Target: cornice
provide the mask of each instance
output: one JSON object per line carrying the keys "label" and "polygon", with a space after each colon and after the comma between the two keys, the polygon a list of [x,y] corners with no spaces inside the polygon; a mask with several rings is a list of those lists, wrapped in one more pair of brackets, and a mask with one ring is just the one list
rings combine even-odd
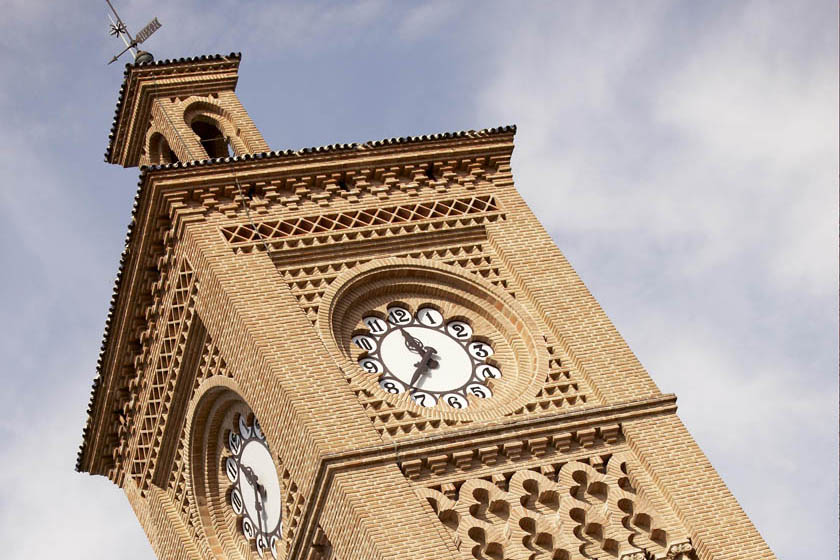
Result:
{"label": "cornice", "polygon": [[219,167],[226,164],[267,160],[305,162],[322,160],[338,156],[343,158],[369,154],[380,156],[385,153],[398,153],[403,152],[418,144],[426,147],[438,143],[443,144],[454,141],[479,140],[501,135],[514,135],[517,129],[516,125],[505,125],[499,127],[404,137],[396,137],[359,143],[335,144],[291,150],[282,150],[220,158],[215,158],[141,167],[141,179],[147,175],[159,172],[204,167]]}

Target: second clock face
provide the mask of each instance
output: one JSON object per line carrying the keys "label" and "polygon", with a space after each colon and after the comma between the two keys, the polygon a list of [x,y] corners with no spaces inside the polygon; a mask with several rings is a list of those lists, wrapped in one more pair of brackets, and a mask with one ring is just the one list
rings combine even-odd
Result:
{"label": "second clock face", "polygon": [[229,504],[235,515],[241,518],[240,526],[243,537],[252,542],[260,557],[265,557],[269,551],[273,558],[278,559],[278,544],[282,536],[281,509],[282,504],[279,480],[266,439],[262,432],[258,421],[249,422],[245,414],[239,414],[237,422],[229,427],[227,442],[228,454],[223,463],[225,473],[230,483]]}
{"label": "second clock face", "polygon": [[493,347],[480,333],[475,333],[469,322],[459,319],[446,318],[441,312],[430,304],[420,305],[414,313],[404,305],[395,303],[387,306],[384,318],[372,312],[362,318],[366,331],[352,336],[352,342],[362,350],[358,362],[364,371],[377,376],[382,390],[392,394],[408,392],[416,404],[426,407],[444,406],[453,409],[463,409],[469,406],[468,394],[483,399],[493,397],[487,380],[500,378],[503,372],[492,363]]}

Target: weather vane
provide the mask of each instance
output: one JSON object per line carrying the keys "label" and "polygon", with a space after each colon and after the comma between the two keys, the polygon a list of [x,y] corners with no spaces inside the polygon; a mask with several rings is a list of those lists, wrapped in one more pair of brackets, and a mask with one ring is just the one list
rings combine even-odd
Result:
{"label": "weather vane", "polygon": [[126,46],[122,51],[115,55],[108,63],[109,64],[114,62],[125,53],[130,51],[136,62],[145,62],[153,60],[152,55],[147,52],[138,50],[137,46],[145,41],[156,31],[162,26],[156,17],[140,30],[133,38],[126,26],[115,9],[110,0],[105,0],[113,13],[113,18],[109,13],[109,18],[111,22],[109,34],[116,37],[120,37]]}

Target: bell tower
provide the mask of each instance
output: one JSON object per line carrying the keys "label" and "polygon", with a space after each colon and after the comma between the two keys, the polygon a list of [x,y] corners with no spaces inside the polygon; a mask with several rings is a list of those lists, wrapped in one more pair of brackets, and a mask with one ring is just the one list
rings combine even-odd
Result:
{"label": "bell tower", "polygon": [[175,64],[153,61],[129,66],[119,96],[116,113],[105,158],[107,162],[129,167],[166,164],[268,152],[268,147],[235,94],[240,56],[237,52],[226,56],[207,56],[189,60],[189,64]]}
{"label": "bell tower", "polygon": [[239,54],[130,63],[126,68],[106,157],[108,163],[141,167],[137,197],[113,295],[77,466],[78,471],[105,476],[124,490],[158,557],[167,559],[444,560],[767,559],[774,556],[676,415],[676,396],[661,393],[514,187],[510,164],[515,126],[271,152],[236,96]]}

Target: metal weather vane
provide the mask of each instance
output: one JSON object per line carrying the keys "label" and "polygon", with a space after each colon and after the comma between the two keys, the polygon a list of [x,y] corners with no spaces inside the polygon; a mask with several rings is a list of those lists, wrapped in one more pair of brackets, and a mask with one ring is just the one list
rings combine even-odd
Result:
{"label": "metal weather vane", "polygon": [[113,13],[113,18],[109,13],[109,18],[111,22],[109,29],[109,35],[121,38],[126,46],[122,51],[112,57],[108,64],[112,63],[119,59],[123,54],[130,51],[136,61],[142,52],[137,50],[137,46],[145,41],[156,31],[162,26],[156,17],[154,18],[133,37],[115,9],[110,0],[105,0],[109,7]]}

